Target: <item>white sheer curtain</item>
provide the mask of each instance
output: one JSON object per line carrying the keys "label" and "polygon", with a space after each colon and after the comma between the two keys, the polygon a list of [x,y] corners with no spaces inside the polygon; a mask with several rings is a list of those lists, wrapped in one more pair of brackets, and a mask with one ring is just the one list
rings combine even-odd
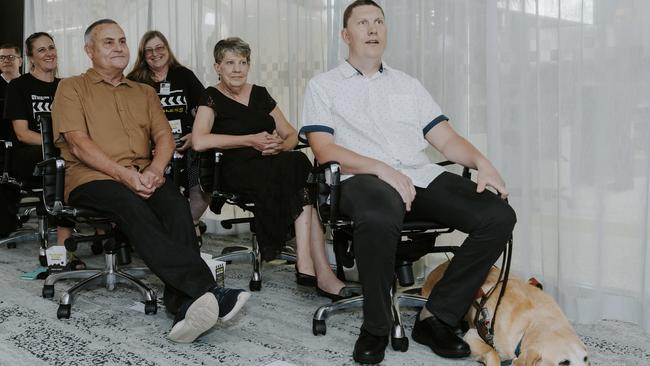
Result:
{"label": "white sheer curtain", "polygon": [[25,36],[37,31],[45,31],[53,34],[59,53],[59,76],[63,77],[83,73],[90,64],[83,50],[83,33],[88,25],[101,18],[115,19],[124,29],[131,52],[131,66],[135,60],[139,39],[148,29],[157,29],[167,36],[173,50],[179,61],[194,71],[206,86],[216,84],[216,74],[213,69],[213,48],[218,40],[231,36],[239,36],[249,43],[252,47],[250,81],[267,87],[291,122],[295,124],[302,101],[302,91],[310,77],[325,69],[327,44],[324,19],[326,9],[324,0],[91,0],[27,0],[25,9]]}
{"label": "white sheer curtain", "polygon": [[[522,276],[537,276],[573,321],[590,322],[605,318],[635,322],[650,332],[650,254],[648,250],[650,211],[650,23],[650,2],[643,0],[383,0],[390,35],[385,62],[420,79],[452,120],[452,125],[485,153],[501,171],[511,193],[510,202],[518,213],[513,269]],[[133,51],[143,31],[153,27],[167,34],[178,57],[207,84],[215,82],[210,51],[218,39],[233,35],[241,36],[253,46],[252,82],[267,85],[293,123],[299,114],[305,82],[316,73],[336,66],[348,54],[340,39],[341,17],[348,0],[131,1],[27,0],[26,33],[36,30],[53,31],[60,51],[60,75],[65,76],[81,72],[88,66],[82,51],[82,31],[92,20],[111,16],[123,25]]]}
{"label": "white sheer curtain", "polygon": [[[650,332],[650,254],[648,250],[650,186],[650,26],[647,21],[650,10],[650,2],[643,0],[616,1],[604,0],[443,0],[397,1],[382,1],[387,17],[389,40],[386,62],[419,78],[451,118],[454,127],[487,154],[503,174],[511,193],[510,202],[518,213],[513,268],[519,275],[534,275],[543,282],[547,291],[554,295],[570,318],[580,322],[593,322],[602,318],[619,319],[639,324]],[[336,2],[336,19],[347,2]],[[340,47],[330,45],[329,49],[345,56]]]}
{"label": "white sheer curtain", "polygon": [[[116,20],[124,30],[131,53],[131,61],[128,71],[135,60],[140,37],[149,29],[157,29],[166,35],[175,54],[181,63],[193,70],[205,86],[214,85],[218,79],[214,70],[213,48],[218,40],[232,36],[239,36],[250,44],[252,66],[248,81],[267,87],[290,122],[296,126],[302,103],[302,93],[309,79],[315,74],[325,69],[327,45],[325,14],[325,0],[74,0],[27,0],[25,8],[25,36],[37,31],[46,31],[53,35],[58,49],[60,77],[75,75],[85,71],[91,65],[83,50],[83,33],[88,25],[101,18],[110,18]],[[236,217],[245,214],[232,206],[225,206],[221,216],[217,217],[208,212],[209,219]],[[211,220],[208,224],[211,230],[223,230]],[[240,224],[235,230],[245,230]]]}

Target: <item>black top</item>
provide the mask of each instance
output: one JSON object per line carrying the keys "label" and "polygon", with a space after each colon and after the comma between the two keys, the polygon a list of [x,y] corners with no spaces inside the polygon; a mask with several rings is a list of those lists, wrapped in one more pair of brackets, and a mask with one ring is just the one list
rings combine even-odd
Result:
{"label": "black top", "polygon": [[[302,211],[308,197],[305,193],[306,180],[311,168],[309,160],[303,153],[295,151],[285,152],[269,156],[262,156],[261,152],[251,147],[224,149],[221,161],[219,188],[226,192],[237,193],[251,199],[255,204],[255,228],[264,260],[274,259],[283,247],[287,239],[293,222]],[[208,87],[204,92],[198,104],[212,108],[216,115],[211,132],[215,134],[242,135],[255,134],[265,131],[271,134],[275,128],[275,121],[269,113],[276,107],[276,103],[264,87],[253,85],[248,106],[229,98],[213,87]]]}
{"label": "black top", "polygon": [[[182,66],[169,70],[166,79],[161,82],[156,82],[153,86],[159,96],[163,110],[168,120],[180,120],[182,127],[182,136],[192,131],[193,118],[191,111],[198,106],[199,99],[204,89],[202,84],[192,71]],[[169,93],[164,93],[160,86],[165,83],[170,83]]]}
{"label": "black top", "polygon": [[[8,120],[16,120],[20,119],[28,121],[28,128],[35,132],[40,133],[40,127],[37,121],[38,115],[51,113],[51,106],[60,79],[56,78],[53,82],[44,82],[27,73],[13,80],[8,84],[5,103],[4,118]],[[16,145],[24,145],[15,138]]]}
{"label": "black top", "polygon": [[10,121],[3,119],[4,112],[5,96],[8,83],[0,74],[0,139],[5,140],[10,138],[10,132],[9,134],[10,125]]}

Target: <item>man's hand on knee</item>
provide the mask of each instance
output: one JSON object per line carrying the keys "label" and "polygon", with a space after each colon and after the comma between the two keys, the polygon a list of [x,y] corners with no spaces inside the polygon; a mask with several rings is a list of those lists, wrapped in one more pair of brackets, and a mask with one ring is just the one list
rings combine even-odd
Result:
{"label": "man's hand on knee", "polygon": [[411,204],[415,197],[416,191],[412,180],[407,176],[387,165],[382,163],[377,170],[377,177],[389,184],[399,193],[406,206],[406,211],[411,211]]}
{"label": "man's hand on knee", "polygon": [[500,175],[496,169],[491,163],[488,162],[477,167],[478,172],[477,179],[477,192],[480,193],[484,191],[488,186],[494,188],[501,197],[501,198],[506,199],[509,193],[506,188],[505,183]]}

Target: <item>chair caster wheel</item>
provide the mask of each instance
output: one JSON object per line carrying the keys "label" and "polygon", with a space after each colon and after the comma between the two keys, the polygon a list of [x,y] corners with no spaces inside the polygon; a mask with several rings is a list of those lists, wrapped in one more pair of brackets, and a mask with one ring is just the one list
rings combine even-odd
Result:
{"label": "chair caster wheel", "polygon": [[70,317],[71,309],[71,305],[67,304],[69,305],[60,304],[58,309],[57,312],[57,318],[60,319],[69,319]]}
{"label": "chair caster wheel", "polygon": [[46,267],[48,266],[47,259],[45,255],[39,255],[39,264],[44,267]]}
{"label": "chair caster wheel", "polygon": [[92,242],[91,247],[90,247],[93,254],[96,255],[103,253],[103,244],[101,239],[97,239]]}
{"label": "chair caster wheel", "polygon": [[391,337],[391,343],[393,350],[398,351],[405,352],[408,350],[409,344],[409,339],[406,337],[399,338]]}
{"label": "chair caster wheel", "polygon": [[42,294],[43,298],[52,298],[54,295],[55,290],[54,289],[54,285],[44,285],[42,290]]}
{"label": "chair caster wheel", "polygon": [[312,330],[313,334],[316,336],[321,335],[325,335],[326,333],[326,325],[325,320],[319,320],[313,319]]}
{"label": "chair caster wheel", "polygon": [[157,312],[157,302],[156,300],[152,300],[150,301],[146,301],[145,304],[145,314],[150,315],[155,315]]}
{"label": "chair caster wheel", "polygon": [[16,248],[16,244],[15,242],[11,242],[7,244],[7,248],[10,249],[14,249]]}
{"label": "chair caster wheel", "polygon": [[249,289],[252,291],[260,291],[261,289],[261,281],[255,281],[251,280],[249,283]]}
{"label": "chair caster wheel", "polygon": [[131,253],[131,247],[125,243],[121,243],[120,246],[117,251],[117,263],[120,265],[127,265],[131,263],[132,262]]}
{"label": "chair caster wheel", "polygon": [[69,238],[64,241],[64,245],[67,251],[71,252],[75,252],[77,250],[78,244],[78,243],[73,240],[75,239]]}

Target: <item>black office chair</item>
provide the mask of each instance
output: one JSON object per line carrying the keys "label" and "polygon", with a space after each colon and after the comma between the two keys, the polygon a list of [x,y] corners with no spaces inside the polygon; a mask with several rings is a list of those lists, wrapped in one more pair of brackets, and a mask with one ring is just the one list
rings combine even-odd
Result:
{"label": "black office chair", "polygon": [[[220,184],[220,163],[223,153],[215,148],[200,153],[199,163],[200,169],[199,181],[202,191],[211,194],[210,210],[216,214],[220,214],[222,207],[226,204],[233,205],[254,215],[255,207],[253,200],[247,196],[224,191]],[[221,226],[226,229],[230,229],[237,224],[248,224],[251,232],[251,247],[237,246],[224,248],[221,255],[213,259],[222,261],[245,261],[250,258],[252,266],[252,273],[249,285],[251,291],[261,291],[261,255],[256,237],[256,228],[253,216],[221,220]],[[285,247],[278,258],[290,262],[296,262],[295,251],[290,247]]]}
{"label": "black office chair", "polygon": [[[39,186],[31,186],[11,176],[9,169],[10,162],[12,158],[13,146],[12,142],[8,140],[0,140],[0,157],[2,169],[2,174],[0,177],[0,184],[4,185],[5,189],[14,189],[19,191],[19,203],[17,209],[17,216],[18,230],[8,235],[7,237],[0,240],[0,245],[6,244],[11,249],[16,247],[17,243],[37,241],[39,244],[39,263],[43,266],[47,265],[45,251],[49,246],[49,240],[54,231],[49,229],[48,223],[47,214],[42,202],[42,188]],[[23,226],[30,218],[35,212],[38,220],[38,226],[36,229],[28,228]]]}
{"label": "black office chair", "polygon": [[[435,222],[419,221],[404,222],[402,230],[402,238],[397,248],[395,270],[396,280],[393,286],[392,295],[393,328],[391,332],[391,342],[393,349],[405,352],[408,348],[408,341],[402,324],[400,311],[401,307],[416,308],[421,308],[426,304],[427,299],[411,291],[405,292],[398,291],[397,283],[403,287],[412,286],[415,282],[412,267],[412,263],[429,253],[454,253],[457,246],[436,246],[436,240],[440,235],[453,232],[453,230]],[[352,236],[353,226],[350,219],[340,214],[339,209],[340,185],[340,165],[334,161],[316,166],[310,177],[311,182],[317,185],[317,199],[316,206],[322,223],[330,228],[332,234],[334,250],[337,263],[337,275],[341,280],[345,280],[344,267],[351,268],[354,264]],[[313,317],[312,331],[314,335],[326,335],[326,319],[333,314],[349,309],[363,307],[363,294],[350,298],[344,299],[319,307]],[[469,169],[465,168],[462,175],[467,178],[471,178]],[[454,163],[448,162],[438,163],[444,166]]]}
{"label": "black office chair", "polygon": [[46,278],[42,292],[43,298],[50,298],[54,296],[54,282],[65,279],[83,279],[61,295],[57,315],[58,319],[70,317],[72,303],[77,293],[86,288],[98,285],[104,285],[109,291],[113,291],[118,283],[134,286],[141,294],[144,300],[146,314],[155,314],[157,310],[156,293],[138,279],[150,273],[149,268],[119,268],[117,254],[120,248],[116,240],[116,231],[111,220],[100,213],[89,209],[70,206],[64,204],[64,191],[65,161],[59,158],[53,139],[52,122],[50,116],[39,116],[41,127],[42,143],[44,160],[36,166],[43,179],[43,200],[44,206],[49,214],[62,218],[67,218],[80,223],[86,223],[104,230],[105,234],[98,235],[74,236],[66,240],[65,244],[66,250],[75,251],[78,243],[103,241],[103,250],[105,254],[105,267],[101,269],[91,269],[52,273]]}

